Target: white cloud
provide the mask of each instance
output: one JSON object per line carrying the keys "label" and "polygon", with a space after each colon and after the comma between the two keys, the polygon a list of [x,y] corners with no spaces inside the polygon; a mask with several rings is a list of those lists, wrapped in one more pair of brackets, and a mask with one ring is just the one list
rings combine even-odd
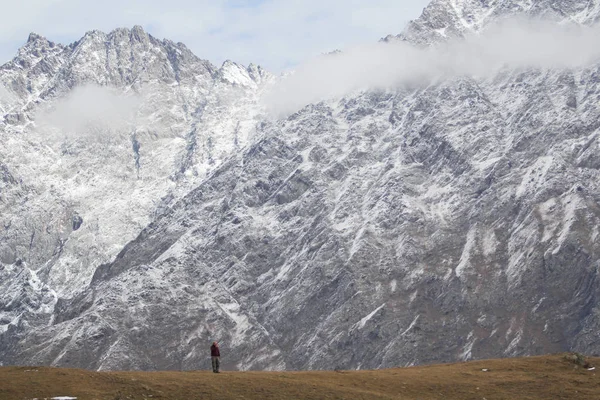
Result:
{"label": "white cloud", "polygon": [[557,68],[582,66],[600,60],[600,49],[597,45],[597,39],[600,35],[600,26],[586,27],[556,24],[549,22],[520,19],[514,19],[491,27],[482,34],[448,42],[431,48],[421,49],[399,42],[389,44],[381,43],[357,47],[341,53],[319,57],[299,67],[295,73],[280,82],[264,99],[266,104],[275,115],[292,112],[307,104],[328,98],[342,96],[354,90],[373,88],[385,89],[405,84],[429,84],[432,80],[464,75],[481,77],[492,76],[504,67],[517,68],[537,67],[546,68]]}
{"label": "white cloud", "polygon": [[217,63],[229,59],[246,64],[252,62],[260,64],[272,71],[279,72],[287,66],[299,63],[312,56],[338,48],[346,48],[359,43],[376,41],[387,34],[400,32],[408,20],[417,17],[429,0],[233,0],[172,0],[168,2],[160,0],[106,0],[99,2],[72,0],[26,0],[16,1],[0,0],[0,6],[6,16],[0,28],[0,62],[7,61],[15,55],[17,47],[23,44],[29,32],[36,32],[52,40],[65,44],[79,39],[86,31],[97,29],[107,32],[119,27],[141,25],[154,36],[183,42],[198,56]]}
{"label": "white cloud", "polygon": [[40,111],[36,117],[37,130],[46,134],[67,137],[93,137],[109,135],[135,125],[136,114],[140,104],[140,99],[135,96],[122,94],[112,89],[91,85],[77,87],[66,97],[57,101],[52,108]]}

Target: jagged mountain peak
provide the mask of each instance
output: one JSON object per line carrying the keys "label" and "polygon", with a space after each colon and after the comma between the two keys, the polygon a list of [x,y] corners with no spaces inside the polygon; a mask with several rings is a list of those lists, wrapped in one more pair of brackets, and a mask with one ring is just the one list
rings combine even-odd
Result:
{"label": "jagged mountain peak", "polygon": [[139,25],[135,25],[132,29],[124,28],[119,28],[114,30],[107,34],[108,39],[116,38],[121,39],[127,38],[131,42],[135,42],[146,43],[150,42],[159,43],[164,43],[164,40],[162,41],[152,36],[148,33]]}
{"label": "jagged mountain peak", "polygon": [[[150,47],[162,47],[169,46],[172,42],[165,39],[161,40],[154,37],[148,33],[139,25],[135,25],[133,28],[119,27],[107,33],[99,30],[95,30],[87,31],[82,38],[69,45],[74,50],[82,46],[86,46],[90,43],[96,43],[108,49],[113,48],[124,48],[130,45],[138,47],[140,44],[145,51]],[[134,50],[133,55],[136,55]]]}
{"label": "jagged mountain peak", "polygon": [[1,110],[6,120],[17,125],[27,124],[31,119],[31,110],[41,101],[63,96],[76,87],[91,84],[138,92],[147,85],[191,85],[197,96],[210,91],[216,80],[222,80],[225,84],[256,89],[271,75],[259,66],[246,66],[227,60],[220,69],[209,61],[197,57],[185,44],[167,39],[158,39],[148,33],[138,24],[131,28],[121,27],[106,33],[99,30],[89,30],[78,40],[68,45],[57,44],[36,33],[30,35],[26,44],[20,48],[15,58],[0,67],[5,73],[0,76],[0,83],[14,95],[11,99],[12,104],[4,104]]}
{"label": "jagged mountain peak", "polygon": [[[124,27],[117,28],[107,33],[100,30],[88,30],[80,39],[67,45],[57,44],[36,33],[31,33],[25,45],[20,48],[16,57],[1,67],[6,70],[15,69],[15,76],[5,75],[5,86],[23,97],[29,98],[36,88],[46,87],[46,91],[38,93],[43,97],[45,93],[57,93],[49,79],[61,69],[63,74],[71,75],[67,89],[86,83],[115,86],[128,86],[135,82],[141,83],[153,79],[165,80],[169,82],[177,82],[182,79],[197,79],[204,75],[210,80],[219,76],[235,84],[255,85],[271,75],[260,66],[254,65],[245,66],[230,60],[225,61],[220,68],[214,65],[210,61],[199,58],[183,43],[165,39],[159,39],[146,32],[142,26],[135,24],[132,28]],[[31,81],[40,80],[40,82],[24,83],[22,75],[23,69]],[[33,68],[43,69],[38,71]],[[66,81],[62,76],[61,81]]]}
{"label": "jagged mountain peak", "polygon": [[192,80],[201,87],[209,85],[217,68],[208,61],[200,59],[182,44],[176,44],[168,40],[159,40],[150,35],[138,24],[132,28],[119,28],[107,33],[97,30],[91,30],[85,33],[82,38],[66,46],[54,43],[37,34],[31,34],[26,44],[19,49],[17,56],[1,68],[13,73],[2,75],[3,85],[19,96],[25,104],[51,96],[59,96],[80,85],[91,84],[124,88],[128,88],[135,84],[137,88],[148,82],[157,81],[169,83]]}
{"label": "jagged mountain peak", "polygon": [[132,33],[138,35],[145,35],[146,33],[142,26],[140,25],[134,25],[132,29],[131,30]]}
{"label": "jagged mountain peak", "polygon": [[[21,52],[27,52],[33,47],[42,47],[46,46],[53,47],[57,46],[62,48],[67,47],[73,49],[86,42],[95,41],[101,42],[105,41],[109,44],[116,45],[123,45],[123,39],[127,39],[130,42],[147,42],[151,41],[158,44],[165,43],[172,43],[168,39],[160,40],[153,37],[148,33],[140,25],[136,25],[131,28],[122,27],[117,28],[107,33],[97,29],[86,31],[80,39],[68,45],[64,45],[50,41],[46,37],[35,32],[30,33],[26,42],[20,49]],[[177,45],[185,47],[181,42]]]}
{"label": "jagged mountain peak", "polygon": [[220,67],[219,72],[220,77],[225,81],[236,85],[250,87],[255,87],[261,84],[264,80],[272,77],[273,76],[259,66],[250,63],[247,67],[231,60],[225,60]]}
{"label": "jagged mountain peak", "polygon": [[389,35],[382,40],[387,41],[398,39],[421,45],[442,41],[452,37],[461,37],[469,33],[477,33],[492,23],[508,17],[525,16],[556,21],[560,23],[568,22],[585,25],[590,25],[600,21],[600,0],[446,0],[433,0],[423,11],[420,17],[410,22],[404,31],[396,36]]}
{"label": "jagged mountain peak", "polygon": [[26,42],[18,51],[17,56],[24,54],[29,53],[39,56],[44,53],[43,49],[50,49],[57,48],[61,49],[65,47],[60,44],[48,40],[45,36],[44,36],[34,32],[30,33]]}
{"label": "jagged mountain peak", "polygon": [[31,43],[40,40],[46,40],[46,38],[34,32],[31,32],[28,37],[27,43]]}
{"label": "jagged mountain peak", "polygon": [[110,31],[106,32],[98,29],[87,30],[83,37],[92,36],[115,36],[115,35],[119,36],[130,35],[138,39],[142,39],[149,36],[149,32],[148,34],[141,25],[135,25],[132,27],[118,27]]}

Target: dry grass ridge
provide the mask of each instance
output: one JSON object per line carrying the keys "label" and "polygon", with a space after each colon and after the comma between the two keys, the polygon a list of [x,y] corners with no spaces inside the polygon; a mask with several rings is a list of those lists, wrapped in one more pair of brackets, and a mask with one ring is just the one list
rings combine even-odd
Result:
{"label": "dry grass ridge", "polygon": [[461,363],[368,371],[245,372],[225,372],[218,374],[206,371],[124,372],[97,372],[73,369],[42,367],[0,367],[0,400],[48,399],[59,396],[73,396],[80,400],[95,399],[120,400],[131,399],[262,399],[486,399],[600,399],[600,369],[587,369],[593,365],[600,366],[600,358],[581,358],[570,354],[477,361]]}

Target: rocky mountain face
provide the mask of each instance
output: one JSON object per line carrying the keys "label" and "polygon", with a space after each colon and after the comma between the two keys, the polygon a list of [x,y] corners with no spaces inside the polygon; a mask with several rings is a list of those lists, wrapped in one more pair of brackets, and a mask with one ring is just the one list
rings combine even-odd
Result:
{"label": "rocky mountain face", "polygon": [[569,22],[588,25],[594,24],[600,21],[600,3],[596,0],[442,0],[433,0],[424,10],[422,15],[417,19],[410,22],[404,32],[396,36],[391,35],[383,39],[387,41],[397,39],[404,40],[419,45],[427,45],[446,40],[450,38],[463,37],[467,34],[477,33],[484,29],[491,23],[499,22],[507,18],[517,16],[524,16],[552,21],[559,23]]}
{"label": "rocky mountain face", "polygon": [[[71,297],[87,287],[95,270],[101,263],[109,261],[152,220],[199,183],[232,152],[246,145],[253,131],[259,109],[257,99],[263,86],[271,79],[268,73],[253,64],[247,68],[229,61],[219,68],[193,55],[183,44],[157,40],[138,27],[110,32],[89,32],[79,41],[68,46],[53,43],[33,33],[14,59],[0,68],[2,120],[0,124],[0,223],[0,333],[34,315],[47,320],[58,299]],[[86,109],[129,107],[131,122],[115,124],[105,121],[84,122]]]}
{"label": "rocky mountain face", "polygon": [[[34,35],[11,63],[1,68],[0,79],[11,95],[4,96],[0,174],[0,215],[4,225],[0,242],[0,361],[5,364],[45,364],[103,369],[207,369],[206,352],[211,341],[221,341],[224,368],[251,369],[373,368],[574,350],[589,353],[599,352],[600,152],[600,64],[578,69],[506,69],[490,78],[461,77],[423,87],[363,92],[307,106],[288,117],[273,121],[261,115],[258,97],[273,78],[259,68],[226,63],[220,69],[196,58],[183,45],[155,39],[136,28],[109,33],[91,32],[74,45],[60,46]],[[598,2],[499,1],[495,2],[436,0],[398,37],[420,45],[440,40],[438,29],[457,36],[518,11],[586,24],[597,21]],[[79,86],[92,82],[141,98],[135,125],[110,129],[108,134],[50,135],[37,126],[38,110],[51,110]]]}
{"label": "rocky mountain face", "polygon": [[[99,263],[108,261],[158,213],[197,184],[232,151],[245,145],[257,114],[256,100],[263,78],[269,79],[262,69],[254,66],[247,68],[228,62],[217,68],[193,55],[184,45],[155,39],[137,27],[130,30],[122,29],[109,33],[89,32],[79,41],[66,47],[32,34],[15,59],[1,68],[0,79],[11,95],[3,106],[6,111],[2,128],[1,164],[5,175],[0,208],[4,226],[0,242],[1,262],[11,265],[20,260],[42,275],[60,295],[69,295],[87,284]],[[94,125],[73,127],[73,133],[39,122],[58,109],[57,119],[78,119],[83,107],[103,107],[96,95],[103,95],[106,103],[116,102],[121,95],[136,101],[134,124],[115,126]],[[73,90],[91,84],[107,88],[107,93],[95,91],[66,101]]]}

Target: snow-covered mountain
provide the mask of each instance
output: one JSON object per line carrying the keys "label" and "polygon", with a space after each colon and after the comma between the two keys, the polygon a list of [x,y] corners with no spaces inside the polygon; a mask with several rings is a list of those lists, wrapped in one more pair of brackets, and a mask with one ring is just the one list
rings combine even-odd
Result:
{"label": "snow-covered mountain", "polygon": [[[234,149],[244,146],[254,126],[257,112],[256,98],[266,74],[256,66],[246,68],[227,61],[220,69],[197,58],[182,44],[156,40],[137,26],[130,30],[122,29],[106,34],[95,31],[87,33],[80,41],[66,47],[32,34],[15,59],[1,68],[0,79],[11,96],[3,105],[5,111],[0,156],[5,174],[2,208],[3,229],[0,244],[3,263],[10,264],[20,260],[44,277],[59,295],[68,295],[88,284],[96,266],[109,260],[163,209],[200,181]],[[117,126],[73,125],[74,132],[66,133],[55,127],[39,122],[58,108],[60,112],[55,118],[77,120],[83,109],[103,107],[97,95],[105,95],[104,102],[114,102],[127,95],[136,100],[135,123]],[[110,88],[103,92],[97,89],[64,102],[74,90],[92,84]]]}
{"label": "snow-covered mountain", "polygon": [[[257,66],[244,67],[229,61],[218,68],[192,54],[183,44],[157,40],[138,27],[110,32],[89,32],[79,41],[68,46],[53,43],[33,33],[13,60],[0,68],[0,80],[4,89],[1,104],[4,118],[0,125],[0,168],[2,172],[0,191],[0,217],[3,228],[0,234],[0,286],[0,332],[28,317],[52,310],[58,298],[70,297],[87,287],[95,270],[101,263],[109,261],[152,220],[199,183],[234,150],[244,147],[253,132],[259,110],[257,98],[270,75]],[[132,105],[133,124],[63,124],[80,118],[85,110],[111,107]],[[111,117],[109,111],[98,117]]]}
{"label": "snow-covered mountain", "polygon": [[590,25],[600,21],[600,2],[596,0],[433,0],[424,10],[422,14],[418,19],[411,21],[403,32],[396,36],[390,35],[383,40],[390,40],[398,39],[405,40],[418,45],[427,45],[450,38],[463,37],[468,34],[480,32],[492,23],[495,23],[514,16],[524,16],[552,21],[560,24],[571,23]]}
{"label": "snow-covered mountain", "polygon": [[[262,117],[258,97],[273,78],[258,67],[225,63],[220,69],[195,57],[183,45],[155,39],[136,28],[109,33],[90,32],[80,41],[65,48],[33,34],[15,59],[0,70],[0,80],[7,89],[2,101],[0,214],[4,227],[0,241],[0,358],[5,365],[38,363],[95,368],[187,369],[204,367],[208,342],[221,341],[225,367],[242,369],[371,368],[572,350],[597,353],[599,319],[600,125],[600,65],[576,69],[505,69],[494,77],[454,78],[424,87],[362,92],[308,106],[279,121]],[[483,29],[487,24],[517,12],[591,25],[598,19],[599,1],[470,1],[436,0],[398,38],[420,45]],[[40,124],[40,116],[61,108],[77,88],[92,82],[140,102],[133,125],[97,126],[65,136],[59,128]]]}

